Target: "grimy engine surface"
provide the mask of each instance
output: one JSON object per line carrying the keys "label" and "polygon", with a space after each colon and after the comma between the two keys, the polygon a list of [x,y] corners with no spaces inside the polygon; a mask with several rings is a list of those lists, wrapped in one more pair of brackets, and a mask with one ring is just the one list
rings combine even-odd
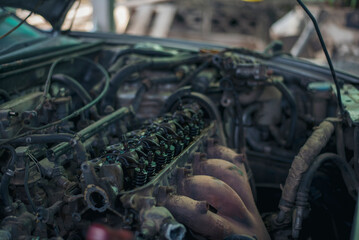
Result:
{"label": "grimy engine surface", "polygon": [[357,101],[358,89],[352,76],[343,86],[344,115],[337,115],[338,106],[335,92],[324,70],[306,63],[296,62],[292,59],[240,49],[206,47],[198,49],[191,45],[172,46],[173,41],[162,45],[154,43],[105,43],[77,39],[65,53],[55,51],[0,65],[0,239],[141,240],[198,240],[209,239],[242,240],[293,239],[314,240],[338,236],[340,240],[348,238],[352,226],[359,179],[359,144],[354,144],[359,140]]}
{"label": "grimy engine surface", "polygon": [[122,204],[129,209],[138,210],[141,235],[146,238],[151,238],[160,233],[170,239],[180,239],[184,237],[186,231],[184,225],[189,226],[194,231],[211,239],[221,239],[236,233],[244,233],[250,236],[258,236],[262,239],[268,238],[264,225],[256,208],[251,192],[243,161],[244,157],[225,147],[215,144],[212,137],[215,132],[215,122],[203,118],[203,112],[197,104],[181,106],[181,109],[154,120],[146,126],[124,134],[124,140],[117,144],[108,146],[103,156],[82,164],[83,178],[82,186],[86,203],[88,208],[98,212],[114,209],[116,204],[116,196],[120,197]]}

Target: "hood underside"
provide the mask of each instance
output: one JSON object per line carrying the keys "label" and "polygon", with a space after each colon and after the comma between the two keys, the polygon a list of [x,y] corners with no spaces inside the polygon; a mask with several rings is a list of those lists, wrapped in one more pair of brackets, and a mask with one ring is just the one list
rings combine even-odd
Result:
{"label": "hood underside", "polygon": [[55,30],[60,29],[62,25],[68,11],[71,7],[75,0],[60,0],[62,1],[54,0],[25,0],[27,1],[19,0],[2,0],[0,3],[0,7],[8,7],[19,8],[31,11],[42,16],[52,25]]}

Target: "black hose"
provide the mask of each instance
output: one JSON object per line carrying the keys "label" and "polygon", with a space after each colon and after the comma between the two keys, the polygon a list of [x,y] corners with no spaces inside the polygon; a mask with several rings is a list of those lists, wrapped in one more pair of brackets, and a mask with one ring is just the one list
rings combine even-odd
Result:
{"label": "black hose", "polygon": [[251,119],[251,115],[255,112],[259,110],[260,106],[259,104],[252,104],[243,111],[243,117],[242,115],[243,123],[244,125],[248,125],[250,124],[249,121]]}
{"label": "black hose", "polygon": [[[252,130],[253,132],[252,127],[247,127],[246,133],[245,136],[246,139],[251,148],[259,152],[264,152],[269,153],[269,150],[270,148],[258,141],[258,138],[257,140],[252,132],[251,134]],[[242,119],[244,119],[242,121],[244,125],[248,126],[250,125],[251,115],[255,112],[259,110],[260,106],[259,104],[252,104],[243,111]]]}
{"label": "black hose", "polygon": [[340,112],[340,113],[343,117],[345,111],[343,105],[341,95],[339,82],[336,75],[330,56],[327,49],[323,38],[318,24],[315,18],[310,11],[306,6],[301,0],[297,0],[298,4],[300,5],[310,18],[312,21],[319,39],[324,53],[325,53],[326,58],[332,75],[334,84],[335,84],[336,90],[337,101]]}
{"label": "black hose", "polygon": [[145,49],[127,48],[127,49],[122,50],[115,54],[115,56],[111,59],[110,64],[111,65],[113,65],[119,58],[129,54],[134,54],[148,56],[166,57],[170,57],[174,56],[174,54],[170,52],[166,51]]}
{"label": "black hose", "polygon": [[336,165],[339,169],[341,173],[349,193],[352,197],[356,200],[358,188],[358,183],[354,172],[348,163],[338,155],[333,153],[325,153],[318,156],[313,162],[307,171],[302,180],[297,193],[296,202],[296,209],[297,207],[296,215],[292,230],[292,236],[294,239],[298,238],[301,228],[304,216],[304,212],[308,205],[309,192],[311,184],[315,174],[318,170],[325,162],[330,161]]}
{"label": "black hose", "polygon": [[137,90],[134,100],[133,100],[131,105],[132,105],[134,113],[137,113],[139,109],[141,103],[143,99],[145,93],[147,92],[148,88],[146,84],[142,84],[138,90]]}
{"label": "black hose", "polygon": [[[245,139],[246,135],[245,134],[243,117],[244,113],[240,104],[239,99],[237,92],[233,91],[233,93],[235,100],[236,117],[235,118],[235,126],[233,140],[234,138],[234,146],[241,152],[246,155],[246,143]],[[257,202],[257,193],[255,181],[251,168],[247,160],[244,163],[252,193],[255,202]]]}
{"label": "black hose", "polygon": [[169,75],[171,76],[163,77],[155,78],[149,80],[154,84],[160,84],[177,83],[179,81],[179,77],[175,75]]}
{"label": "black hose", "polygon": [[29,159],[25,160],[25,168],[24,183],[24,187],[25,193],[27,197],[31,207],[34,213],[38,210],[37,209],[33,201],[30,193],[28,184],[29,174]]}
{"label": "black hose", "polygon": [[180,88],[186,85],[190,82],[201,72],[209,66],[212,60],[211,58],[203,63],[196,69],[190,74],[181,81],[177,86],[177,88]]}
{"label": "black hose", "polygon": [[11,158],[8,163],[6,167],[6,171],[3,175],[1,179],[0,190],[2,200],[5,207],[5,211],[9,213],[10,212],[12,211],[12,201],[9,194],[9,185],[11,177],[14,175],[15,165],[16,160],[17,162],[17,155],[15,150],[13,146],[7,145],[2,145],[0,147],[9,150],[11,155]]}
{"label": "black hose", "polygon": [[282,81],[280,81],[274,80],[273,83],[274,86],[281,92],[288,102],[290,107],[291,115],[290,131],[287,137],[286,143],[286,147],[288,147],[292,146],[293,143],[295,138],[295,133],[297,125],[298,116],[296,102],[294,97],[292,94]]}
{"label": "black hose", "polygon": [[[281,158],[293,158],[294,154],[288,151],[279,148],[274,146],[270,146],[264,142],[258,140],[253,132],[254,131],[253,127],[248,126],[247,129],[246,128],[245,138],[250,147],[254,150],[258,152],[265,153],[271,155],[277,156]],[[250,125],[251,116],[255,111],[259,110],[260,106],[259,104],[252,104],[244,110],[243,115],[243,124],[249,126],[247,125]]]}
{"label": "black hose", "polygon": [[294,156],[295,155],[291,152],[280,148],[279,147],[271,146],[255,138],[255,134],[252,133],[253,129],[250,128],[246,130],[246,139],[249,145],[254,151],[262,153],[266,153],[265,154],[287,159],[288,158],[293,158]]}
{"label": "black hose", "polygon": [[[67,75],[63,74],[54,74],[52,78],[52,82],[58,82],[65,85],[68,88],[79,96],[85,105],[86,105],[93,101],[92,97],[89,94],[85,88],[75,79]],[[96,106],[92,106],[90,109],[93,119],[94,117],[97,121],[100,117],[100,116],[97,110]]]}
{"label": "black hose", "polygon": [[350,165],[342,158],[338,155],[333,153],[325,153],[318,156],[311,165],[304,176],[300,185],[298,189],[297,196],[297,204],[299,199],[303,199],[302,197],[298,197],[298,194],[305,194],[308,196],[310,188],[314,175],[323,163],[329,161],[333,162],[340,170],[344,180],[348,189],[349,194],[356,200],[356,196],[355,192],[357,192],[358,183],[356,179],[355,174]]}
{"label": "black hose", "polygon": [[282,195],[279,203],[279,207],[280,211],[277,216],[275,221],[278,223],[282,223],[290,218],[290,213],[292,209],[295,202],[296,196],[297,191],[304,174],[308,169],[311,165],[314,160],[325,146],[326,146],[334,131],[334,125],[331,119],[327,118],[315,129],[305,143],[301,148],[298,153],[293,160],[287,176],[285,184],[283,188]]}
{"label": "black hose", "polygon": [[10,143],[21,144],[42,144],[51,143],[68,142],[72,140],[73,140],[74,136],[71,134],[63,133],[60,133],[56,134],[38,134],[30,135],[25,137],[21,137],[10,141]]}
{"label": "black hose", "polygon": [[52,76],[52,83],[54,82],[58,82],[65,85],[72,91],[74,92],[80,97],[84,104],[87,104],[93,100],[87,91],[78,81],[71,77],[67,75],[63,74],[56,74]]}
{"label": "black hose", "polygon": [[[59,134],[36,134],[18,138],[11,140],[10,143],[17,144],[40,144],[53,143],[70,142],[71,144],[74,148],[76,152],[79,162],[83,162],[87,160],[86,150],[84,146],[80,140],[78,138],[71,134],[61,133],[57,133]],[[4,141],[3,139],[0,141]]]}
{"label": "black hose", "polygon": [[[88,109],[90,109],[98,103],[106,94],[109,88],[110,83],[110,79],[108,74],[107,72],[101,65],[94,62],[88,59],[81,57],[75,57],[77,58],[95,65],[103,74],[105,77],[105,81],[103,89],[99,95],[93,100],[89,103],[74,112],[67,116],[61,119],[54,122],[49,123],[43,126],[37,127],[27,127],[32,130],[21,134],[12,138],[8,139],[4,139],[0,142],[0,146],[6,143],[12,142],[12,141],[25,136],[29,134],[33,131],[37,131],[41,130],[46,129],[59,124],[72,118],[77,116]],[[65,60],[63,59],[59,59],[51,66],[55,66],[58,61]],[[52,72],[51,74],[49,74],[51,80],[52,76]]]}
{"label": "black hose", "polygon": [[[113,105],[116,94],[118,89],[125,80],[134,73],[143,71],[147,69],[155,70],[164,69],[171,69],[177,66],[184,64],[192,64],[196,63],[201,62],[206,58],[206,56],[196,55],[180,55],[182,56],[177,56],[170,58],[153,58],[134,63],[126,66],[122,68],[112,77],[110,81],[110,85],[108,93],[102,105],[105,106],[109,105]],[[94,87],[95,94],[103,83]]]}
{"label": "black hose", "polygon": [[6,91],[2,89],[0,89],[0,95],[5,101],[9,101],[10,100],[10,96],[7,91]]}
{"label": "black hose", "polygon": [[94,105],[101,99],[103,98],[108,89],[109,85],[109,81],[110,81],[108,73],[104,67],[98,63],[97,63],[90,59],[88,59],[84,57],[78,56],[74,56],[76,57],[63,57],[56,60],[51,64],[47,77],[44,88],[44,91],[41,99],[40,100],[40,104],[39,102],[38,106],[34,109],[38,111],[42,106],[50,89],[51,82],[53,75],[54,70],[55,68],[60,62],[67,61],[74,59],[78,59],[85,62],[89,63],[94,66],[99,70],[101,71],[105,78],[104,84],[102,92],[98,95],[98,97],[83,107],[79,109],[73,113],[64,118],[60,120],[35,129],[33,130],[40,130],[58,124],[71,118],[78,115],[84,111],[90,108]]}

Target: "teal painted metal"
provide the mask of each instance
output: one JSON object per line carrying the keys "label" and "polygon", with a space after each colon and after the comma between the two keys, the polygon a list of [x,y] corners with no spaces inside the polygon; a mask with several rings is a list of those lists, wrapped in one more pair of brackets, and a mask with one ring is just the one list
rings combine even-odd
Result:
{"label": "teal painted metal", "polygon": [[[44,38],[47,35],[26,24],[22,24],[22,25],[8,36],[0,40],[0,52],[5,49],[12,46],[17,43]],[[6,33],[20,23],[20,19],[16,18],[8,13],[0,9],[0,36]]]}
{"label": "teal painted metal", "polygon": [[358,240],[359,238],[359,202],[357,198],[356,209],[356,210],[353,223],[351,236],[351,240]]}

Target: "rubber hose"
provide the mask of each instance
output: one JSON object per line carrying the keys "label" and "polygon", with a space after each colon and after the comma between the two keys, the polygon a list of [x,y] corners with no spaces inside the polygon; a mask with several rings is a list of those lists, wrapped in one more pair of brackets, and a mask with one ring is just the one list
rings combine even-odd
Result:
{"label": "rubber hose", "polygon": [[[103,106],[112,105],[114,102],[115,97],[118,89],[126,79],[134,73],[142,71],[148,69],[154,70],[163,69],[171,69],[177,66],[184,64],[192,64],[200,62],[204,60],[205,56],[195,55],[183,55],[170,58],[154,58],[145,60],[128,65],[122,68],[111,78],[110,83],[109,89],[106,98],[104,99]],[[96,89],[100,89],[99,85],[94,87],[96,93]]]}
{"label": "rubber hose", "polygon": [[140,49],[132,48],[128,48],[120,51],[116,54],[115,55],[110,62],[110,65],[112,65],[121,57],[131,54],[135,54],[147,56],[170,57],[175,55],[171,52],[156,50]]}
{"label": "rubber hose", "polygon": [[296,203],[297,209],[293,226],[292,231],[292,238],[297,239],[299,235],[304,217],[304,213],[307,207],[309,195],[310,187],[315,174],[318,170],[325,162],[330,161],[332,162],[339,168],[350,195],[356,200],[356,194],[353,192],[357,192],[358,188],[358,183],[354,172],[348,163],[342,158],[338,155],[333,153],[325,153],[318,156],[313,162],[304,176],[298,190],[296,199]]}
{"label": "rubber hose", "polygon": [[[75,150],[77,154],[77,158],[82,162],[86,161],[87,159],[86,150],[84,146],[80,140],[76,139],[76,137],[71,134],[60,133],[56,134],[36,134],[11,140],[10,143],[21,144],[39,144],[54,143],[67,142],[71,142],[71,143]],[[4,139],[0,140],[0,141],[4,141]]]}
{"label": "rubber hose", "polygon": [[294,204],[296,196],[297,190],[302,179],[302,177],[316,157],[327,144],[334,131],[334,124],[327,119],[325,119],[313,132],[306,142],[301,148],[299,152],[295,157],[293,161],[286,180],[282,193],[281,199],[279,203],[279,207],[280,211],[276,221],[280,223],[284,221],[287,216],[286,213],[290,212]]}
{"label": "rubber hose", "polygon": [[10,180],[14,173],[15,168],[15,164],[18,158],[15,150],[13,146],[7,145],[3,145],[0,147],[9,150],[11,155],[11,158],[8,163],[6,168],[6,172],[3,175],[1,179],[0,188],[1,197],[3,201],[5,208],[4,208],[6,212],[11,212],[12,208],[12,201],[9,194],[9,186]]}
{"label": "rubber hose", "polygon": [[290,131],[287,137],[286,146],[288,147],[292,146],[294,141],[296,128],[297,124],[298,117],[297,108],[294,96],[292,94],[282,81],[273,81],[274,86],[281,92],[288,102],[290,106],[291,115],[290,130]]}
{"label": "rubber hose", "polygon": [[72,91],[74,92],[80,97],[84,104],[87,104],[93,100],[87,91],[78,81],[71,77],[67,75],[63,74],[56,74],[52,76],[52,81],[50,82],[58,82],[65,85]]}
{"label": "rubber hose", "polygon": [[147,86],[144,84],[142,84],[140,88],[137,91],[134,99],[132,103],[132,105],[134,113],[137,113],[139,109],[141,103],[145,93],[147,92]]}

